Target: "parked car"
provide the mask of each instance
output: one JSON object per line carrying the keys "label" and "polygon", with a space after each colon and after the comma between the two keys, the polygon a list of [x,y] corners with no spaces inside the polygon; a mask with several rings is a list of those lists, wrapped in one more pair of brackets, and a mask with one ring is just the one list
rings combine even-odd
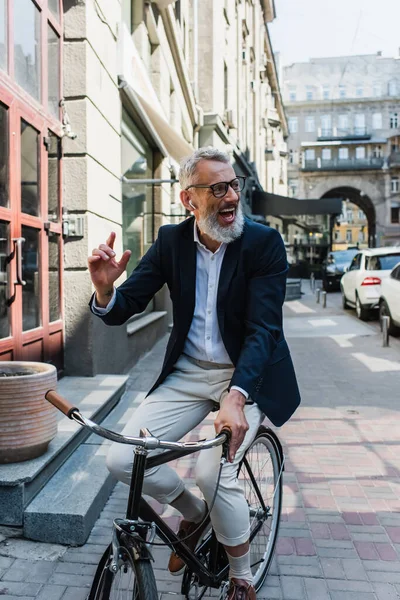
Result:
{"label": "parked car", "polygon": [[383,248],[366,249],[359,252],[355,255],[348,269],[341,278],[340,286],[341,290],[343,308],[355,307],[358,318],[362,320],[368,320],[374,310],[378,310],[381,293],[381,285],[382,281],[389,276],[391,271],[400,260],[400,247],[387,247]]}
{"label": "parked car", "polygon": [[400,261],[391,272],[389,276],[382,281],[381,288],[381,293],[379,301],[379,316],[382,324],[382,316],[390,316],[389,334],[395,336],[400,336]]}
{"label": "parked car", "polygon": [[340,281],[345,269],[349,267],[353,258],[359,251],[356,247],[355,249],[351,249],[329,252],[327,257],[323,263],[322,268],[322,283],[324,291],[332,291],[340,289]]}

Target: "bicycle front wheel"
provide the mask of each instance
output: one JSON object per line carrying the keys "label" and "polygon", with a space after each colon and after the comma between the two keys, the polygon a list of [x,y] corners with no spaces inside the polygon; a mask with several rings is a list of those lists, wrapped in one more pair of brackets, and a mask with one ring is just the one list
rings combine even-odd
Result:
{"label": "bicycle front wheel", "polygon": [[108,547],[100,562],[93,582],[91,591],[87,600],[158,600],[158,596],[155,578],[152,566],[149,560],[135,560],[133,548],[129,545],[124,547],[119,547],[119,567],[115,573],[110,570],[110,565],[112,561],[112,547]]}
{"label": "bicycle front wheel", "polygon": [[271,564],[278,533],[282,503],[282,479],[281,475],[282,459],[272,432],[265,427],[261,425],[253,442],[248,448],[240,465],[238,473],[238,478],[244,489],[245,497],[249,507],[250,521],[250,545],[251,565],[256,592],[260,589],[264,582]]}

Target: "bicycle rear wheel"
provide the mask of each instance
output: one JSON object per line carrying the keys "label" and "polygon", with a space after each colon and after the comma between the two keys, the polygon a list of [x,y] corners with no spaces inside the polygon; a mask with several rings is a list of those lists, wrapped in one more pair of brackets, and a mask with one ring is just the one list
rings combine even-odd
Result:
{"label": "bicycle rear wheel", "polygon": [[250,544],[251,564],[255,588],[257,592],[264,582],[271,564],[278,534],[282,503],[282,479],[281,475],[282,459],[275,439],[271,431],[265,427],[261,425],[253,442],[247,450],[239,467],[238,478],[243,486],[250,513]]}
{"label": "bicycle rear wheel", "polygon": [[119,548],[120,563],[118,570],[114,573],[109,569],[112,559],[112,549],[109,545],[98,566],[89,596],[87,600],[158,600],[158,594],[153,569],[149,560],[134,560],[134,550],[132,546],[126,545]]}

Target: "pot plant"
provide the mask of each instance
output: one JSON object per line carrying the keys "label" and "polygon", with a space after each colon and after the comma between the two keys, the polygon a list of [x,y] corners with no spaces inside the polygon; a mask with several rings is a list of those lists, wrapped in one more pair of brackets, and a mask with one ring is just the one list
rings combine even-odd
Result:
{"label": "pot plant", "polygon": [[43,454],[47,449],[49,442],[55,437],[57,430],[56,409],[44,399],[45,393],[50,389],[56,389],[57,379],[57,372],[55,366],[44,363],[20,361],[5,361],[0,363],[0,464],[19,462],[35,458]]}

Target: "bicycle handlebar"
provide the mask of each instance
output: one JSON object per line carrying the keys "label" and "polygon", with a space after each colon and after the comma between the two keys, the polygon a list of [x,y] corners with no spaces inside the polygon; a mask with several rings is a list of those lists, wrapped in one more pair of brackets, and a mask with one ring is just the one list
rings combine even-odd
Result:
{"label": "bicycle handlebar", "polygon": [[125,444],[140,446],[150,450],[158,448],[163,449],[196,449],[200,450],[213,448],[230,441],[231,433],[230,429],[226,428],[221,431],[215,438],[208,440],[203,440],[196,442],[176,442],[164,441],[152,436],[150,432],[146,429],[141,430],[141,437],[124,436],[108,429],[104,428],[85,417],[81,414],[78,408],[73,405],[66,399],[60,395],[54,390],[49,390],[45,395],[46,399],[66,416],[80,425],[89,429],[99,436],[112,441]]}

